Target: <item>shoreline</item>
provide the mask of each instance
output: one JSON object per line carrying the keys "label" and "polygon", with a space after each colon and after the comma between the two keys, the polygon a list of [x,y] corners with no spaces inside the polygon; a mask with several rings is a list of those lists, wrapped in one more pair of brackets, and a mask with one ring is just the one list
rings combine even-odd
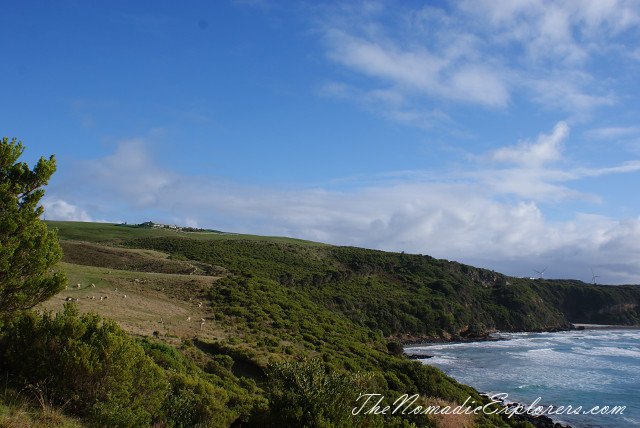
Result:
{"label": "shoreline", "polygon": [[638,330],[640,329],[640,325],[616,325],[594,324],[585,324],[578,323],[574,324],[576,330],[616,330],[623,329]]}
{"label": "shoreline", "polygon": [[[522,403],[507,400],[496,403],[500,406],[513,412],[517,408],[523,409],[524,413],[511,416],[511,420],[527,422],[538,428],[572,428],[572,422],[563,420],[561,415],[551,415],[555,420],[546,414],[540,415],[530,414],[525,411],[529,407]],[[488,337],[462,340],[432,340],[409,344],[404,351],[404,355],[413,360],[421,360],[421,364],[434,365],[428,360],[437,356],[428,354],[430,345],[448,345],[463,344],[475,342],[488,342],[511,340],[509,337],[493,337],[489,334]],[[615,331],[622,330],[636,331],[640,330],[640,326],[636,325],[620,325],[586,324],[576,323],[578,324],[572,324],[572,328],[565,330],[539,331],[507,332],[496,331],[490,334],[513,333],[530,333],[547,332],[552,333],[562,331],[591,331],[605,338],[614,333],[608,333],[607,330]],[[478,391],[479,395],[486,397],[492,397],[490,393]],[[466,382],[463,382],[454,377],[459,382],[470,386],[475,389],[473,385]],[[548,405],[540,405],[544,408]]]}
{"label": "shoreline", "polygon": [[[572,426],[563,421],[555,421],[547,415],[534,415],[525,411],[524,413],[513,413],[513,420],[518,421],[528,422],[537,428],[572,428]],[[506,402],[503,400],[498,403],[501,407],[508,409],[517,408],[526,408],[526,406],[521,403],[515,402]],[[479,392],[480,396],[491,399],[491,395],[484,392]]]}
{"label": "shoreline", "polygon": [[404,349],[408,349],[437,344],[446,344],[467,343],[509,340],[505,338],[491,336],[495,334],[526,333],[551,333],[567,331],[594,330],[616,330],[621,329],[640,330],[640,325],[617,325],[595,324],[572,323],[570,328],[555,328],[535,330],[519,331],[501,331],[497,330],[488,332],[486,335],[474,337],[453,337],[448,339],[441,337],[427,337],[411,339],[397,340],[402,344]]}

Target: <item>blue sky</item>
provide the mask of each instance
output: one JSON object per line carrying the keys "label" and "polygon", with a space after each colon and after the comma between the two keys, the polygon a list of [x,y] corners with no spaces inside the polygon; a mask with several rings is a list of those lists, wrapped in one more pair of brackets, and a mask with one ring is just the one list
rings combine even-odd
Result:
{"label": "blue sky", "polygon": [[27,149],[22,159],[32,164],[41,156],[55,154],[59,164],[44,201],[48,219],[137,223],[149,220],[245,233],[288,236],[338,244],[433,255],[519,276],[532,276],[546,267],[545,277],[592,280],[592,270],[600,283],[640,283],[640,205],[637,188],[640,181],[640,4],[633,1],[483,1],[289,2],[220,0],[183,2],[53,1],[3,2],[0,24],[1,80],[0,128],[3,136],[20,138]]}

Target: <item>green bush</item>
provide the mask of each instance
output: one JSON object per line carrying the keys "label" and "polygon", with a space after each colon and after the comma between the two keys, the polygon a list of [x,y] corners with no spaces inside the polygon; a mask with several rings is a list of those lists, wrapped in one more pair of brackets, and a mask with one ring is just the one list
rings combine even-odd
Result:
{"label": "green bush", "polygon": [[0,340],[2,351],[1,368],[11,374],[13,380],[26,383],[46,385],[58,402],[66,403],[72,412],[88,418],[93,424],[111,426],[146,426],[161,415],[161,407],[168,386],[162,369],[146,356],[143,349],[113,321],[105,320],[94,314],[78,316],[74,304],[68,304],[63,313],[53,317],[49,314],[38,315],[31,312],[25,312],[5,329]]}
{"label": "green bush", "polygon": [[273,363],[268,364],[266,371],[269,381],[269,412],[260,423],[266,426],[326,427],[341,426],[354,426],[355,419],[351,414],[351,410],[354,406],[359,393],[363,390],[365,380],[362,376],[333,373],[326,373],[319,360],[297,362]]}
{"label": "green bush", "polygon": [[215,387],[201,378],[180,373],[170,372],[171,393],[167,395],[163,408],[169,422],[168,425],[174,427],[192,427],[200,424],[211,423],[215,426],[223,426],[227,424],[227,410],[224,405],[228,400],[226,392],[221,388]]}

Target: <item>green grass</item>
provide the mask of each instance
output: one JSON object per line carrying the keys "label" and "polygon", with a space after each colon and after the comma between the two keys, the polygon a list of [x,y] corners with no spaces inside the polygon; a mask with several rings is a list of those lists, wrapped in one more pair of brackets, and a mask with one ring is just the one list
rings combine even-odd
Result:
{"label": "green grass", "polygon": [[[55,312],[61,312],[66,298],[79,299],[77,306],[81,313],[95,312],[106,318],[117,320],[126,331],[139,336],[150,336],[156,331],[162,335],[188,338],[197,335],[209,339],[225,338],[236,329],[222,329],[215,322],[207,321],[205,328],[200,329],[199,322],[201,318],[212,319],[206,296],[217,277],[201,275],[188,275],[146,272],[139,272],[61,262],[57,267],[66,271],[69,282],[68,288],[44,303],[42,307]],[[202,301],[202,307],[197,306]]]}
{"label": "green grass", "polygon": [[301,245],[326,246],[326,244],[306,240],[284,237],[275,237],[219,232],[181,232],[164,229],[157,229],[128,224],[97,223],[83,222],[53,221],[45,221],[49,229],[58,228],[59,239],[94,242],[115,241],[138,238],[159,237],[185,237],[202,240],[237,240],[264,241],[280,243],[293,243]]}
{"label": "green grass", "polygon": [[5,386],[0,397],[0,428],[80,428],[86,426],[78,419],[64,414],[60,408],[52,403],[50,399],[44,391],[40,388],[30,385],[19,391]]}
{"label": "green grass", "polygon": [[[435,338],[478,337],[491,330],[517,331],[569,327],[570,316],[588,316],[574,312],[580,307],[589,309],[589,313],[627,323],[638,323],[639,317],[634,305],[640,300],[640,287],[617,288],[570,282],[510,278],[499,273],[425,256],[335,246],[287,238],[200,232],[189,233],[127,225],[69,222],[47,222],[49,227],[57,227],[65,256],[57,268],[66,269],[70,287],[44,305],[50,310],[60,311],[66,297],[77,298],[79,312],[96,312],[119,323],[129,334],[152,337],[179,348],[187,342],[203,367],[216,368],[210,360],[230,356],[231,371],[237,376],[245,376],[267,391],[263,370],[268,362],[320,357],[326,370],[339,373],[370,373],[375,391],[390,397],[417,392],[428,398],[460,403],[477,392],[456,382],[434,368],[403,358],[392,340],[415,340]],[[505,426],[504,422],[491,417],[475,420]],[[105,302],[89,298],[93,296],[109,296]],[[206,321],[201,329],[200,318]]]}

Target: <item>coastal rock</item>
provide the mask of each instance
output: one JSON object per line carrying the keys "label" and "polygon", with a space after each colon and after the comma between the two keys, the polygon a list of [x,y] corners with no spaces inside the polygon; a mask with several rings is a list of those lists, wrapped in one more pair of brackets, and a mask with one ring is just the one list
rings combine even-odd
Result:
{"label": "coastal rock", "polygon": [[433,355],[429,355],[413,354],[405,354],[407,353],[403,354],[409,359],[413,360],[426,359],[433,358]]}
{"label": "coastal rock", "polygon": [[[516,413],[512,415],[513,420],[523,422],[527,422],[531,424],[537,428],[573,428],[569,425],[564,425],[558,422],[554,422],[552,419],[545,415],[536,415],[526,412],[522,413]],[[511,409],[520,406],[527,407],[520,403],[507,403],[509,404],[502,403],[501,405],[506,408]],[[489,397],[489,395],[482,393],[481,396]]]}
{"label": "coastal rock", "polygon": [[537,428],[571,428],[571,425],[563,425],[557,422],[555,424],[552,419],[544,415],[535,416],[525,413],[521,415],[514,415],[514,419],[517,421],[522,421],[530,423]]}

